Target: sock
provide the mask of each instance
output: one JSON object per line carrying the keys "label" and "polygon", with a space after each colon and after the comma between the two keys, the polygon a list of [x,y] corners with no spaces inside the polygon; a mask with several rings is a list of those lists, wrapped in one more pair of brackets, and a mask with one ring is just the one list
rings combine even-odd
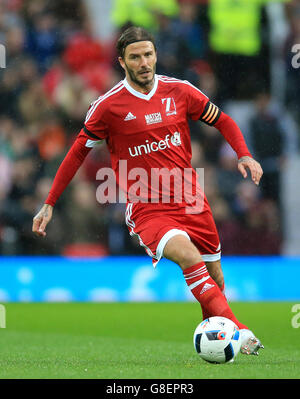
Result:
{"label": "sock", "polygon": [[[200,304],[201,306],[202,311],[203,319],[204,320],[210,317],[211,316],[208,312],[203,305]],[[225,286],[224,281],[222,285],[220,288],[221,291],[226,300],[227,300],[225,294]]]}
{"label": "sock", "polygon": [[[224,281],[220,289],[223,295],[227,302],[227,299],[225,293],[225,284]],[[237,323],[239,324],[237,324],[240,330],[241,329],[248,329],[248,327],[240,322]]]}
{"label": "sock", "polygon": [[194,296],[200,304],[202,308],[203,316],[204,317],[220,316],[225,317],[231,320],[240,328],[248,328],[238,321],[229,306],[225,297],[215,282],[210,276],[203,261],[184,270],[183,272],[186,282]]}

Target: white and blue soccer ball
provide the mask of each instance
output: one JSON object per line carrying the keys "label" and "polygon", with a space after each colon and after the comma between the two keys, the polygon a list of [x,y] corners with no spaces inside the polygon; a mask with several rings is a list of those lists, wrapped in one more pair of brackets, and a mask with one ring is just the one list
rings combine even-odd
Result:
{"label": "white and blue soccer ball", "polygon": [[233,362],[240,350],[241,344],[241,335],[239,329],[234,322],[224,317],[214,316],[204,320],[196,327],[193,338],[194,347],[201,358],[206,361],[212,363],[222,363]]}

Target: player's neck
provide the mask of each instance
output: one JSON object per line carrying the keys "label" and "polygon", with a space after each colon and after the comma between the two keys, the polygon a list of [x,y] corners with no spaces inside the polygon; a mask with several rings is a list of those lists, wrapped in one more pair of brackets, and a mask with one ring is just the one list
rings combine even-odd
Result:
{"label": "player's neck", "polygon": [[139,92],[143,94],[147,94],[153,89],[155,82],[155,78],[153,78],[153,79],[149,84],[145,85],[140,85],[134,82],[130,79],[130,76],[126,76],[126,79],[128,83],[134,90]]}

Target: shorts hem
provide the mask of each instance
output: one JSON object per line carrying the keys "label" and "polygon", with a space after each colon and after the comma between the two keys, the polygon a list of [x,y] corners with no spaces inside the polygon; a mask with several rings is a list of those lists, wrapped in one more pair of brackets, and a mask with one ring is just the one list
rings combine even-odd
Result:
{"label": "shorts hem", "polygon": [[165,246],[169,240],[173,237],[177,235],[182,235],[186,236],[189,240],[191,240],[188,234],[188,233],[183,230],[177,229],[172,229],[163,235],[163,236],[159,242],[159,243],[156,250],[156,257],[157,258],[153,259],[153,267],[155,268],[158,262],[159,262],[163,255],[163,253]]}
{"label": "shorts hem", "polygon": [[204,262],[208,262],[212,261],[210,262],[216,261],[221,259],[221,251],[215,254],[201,254],[201,256]]}

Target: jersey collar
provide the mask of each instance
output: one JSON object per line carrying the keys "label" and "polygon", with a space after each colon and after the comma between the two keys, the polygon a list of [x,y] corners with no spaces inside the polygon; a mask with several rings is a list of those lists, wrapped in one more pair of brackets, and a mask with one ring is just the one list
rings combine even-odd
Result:
{"label": "jersey collar", "polygon": [[144,94],[138,91],[131,87],[126,78],[123,81],[125,88],[133,95],[139,98],[149,101],[155,93],[157,89],[158,83],[158,79],[156,73],[154,76],[154,85],[152,89],[148,94]]}

